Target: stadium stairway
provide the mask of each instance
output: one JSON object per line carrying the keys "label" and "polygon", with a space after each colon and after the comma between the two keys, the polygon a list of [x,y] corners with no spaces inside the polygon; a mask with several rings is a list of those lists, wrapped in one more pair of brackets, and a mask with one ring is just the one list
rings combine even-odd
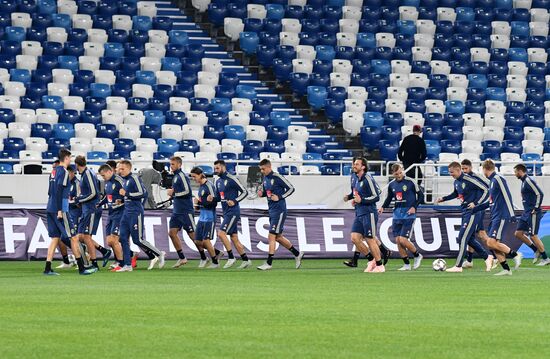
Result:
{"label": "stadium stairway", "polygon": [[[359,137],[355,136],[351,136],[344,130],[342,126],[336,126],[328,120],[322,108],[318,111],[313,111],[307,100],[307,96],[299,96],[295,94],[289,84],[277,81],[272,68],[261,66],[255,57],[246,55],[240,48],[238,42],[231,41],[224,33],[223,26],[217,26],[209,21],[207,12],[200,12],[193,6],[191,1],[183,0],[174,0],[173,3],[177,6],[187,15],[220,46],[232,56],[235,61],[243,64],[247,71],[253,74],[256,80],[267,86],[284,101],[286,102],[285,106],[289,104],[295,113],[293,115],[297,122],[302,122],[306,123],[310,126],[317,128],[317,133],[313,136],[323,136],[322,138],[330,137],[331,141],[341,144],[354,155],[364,155],[365,150],[362,145]],[[367,155],[372,159],[378,159],[378,149]],[[154,1],[159,4],[166,4],[170,2]]]}

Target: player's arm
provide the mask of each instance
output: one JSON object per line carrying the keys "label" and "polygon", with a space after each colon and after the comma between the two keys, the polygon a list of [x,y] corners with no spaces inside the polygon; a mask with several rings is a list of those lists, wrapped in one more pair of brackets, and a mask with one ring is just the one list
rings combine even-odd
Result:
{"label": "player's arm", "polygon": [[529,177],[527,177],[525,181],[526,181],[529,186],[534,194],[536,198],[535,205],[535,209],[539,209],[541,208],[544,195],[542,191],[536,182],[535,182]]}
{"label": "player's arm", "polygon": [[77,197],[77,202],[84,203],[84,202],[88,202],[95,198],[97,194],[97,189],[93,178],[90,171],[86,169],[86,175],[83,177],[82,182],[86,184],[89,189],[90,193],[87,195],[81,195]]}
{"label": "player's arm", "polygon": [[286,198],[293,194],[295,190],[294,186],[283,176],[277,176],[280,182],[282,187],[285,188],[285,192],[281,195],[281,198]]}
{"label": "player's arm", "polygon": [[465,180],[469,181],[476,189],[482,192],[482,194],[478,200],[473,202],[474,206],[484,202],[489,200],[489,192],[488,187],[485,186],[485,185],[475,178],[471,177],[466,177],[465,175]]}
{"label": "player's arm", "polygon": [[63,196],[64,188],[70,185],[69,177],[69,173],[65,170],[63,176],[58,176],[60,177],[56,179],[56,187],[55,200],[58,210],[61,211],[63,203]]}
{"label": "player's arm", "polygon": [[267,197],[267,192],[266,194],[265,188],[263,182],[263,180],[261,184],[262,185],[260,185],[257,193],[259,197]]}
{"label": "player's arm", "polygon": [[184,173],[179,171],[178,175],[180,179],[177,183],[182,185],[178,185],[177,188],[174,188],[174,192],[173,197],[180,198],[184,198],[192,196],[192,192],[190,186],[186,177]]}
{"label": "player's arm", "polygon": [[414,206],[415,209],[417,209],[424,199],[424,194],[421,187],[420,187],[416,181],[412,181],[414,185],[415,194],[416,196],[416,200]]}
{"label": "player's arm", "polygon": [[361,201],[362,204],[372,204],[378,202],[380,198],[380,191],[379,189],[372,178],[368,175],[367,175],[365,179],[367,183],[367,187],[370,193],[366,196],[362,196]]}
{"label": "player's arm", "polygon": [[513,203],[511,194],[507,184],[502,181],[501,178],[497,178],[497,183],[498,183],[504,199],[505,200],[506,208],[509,214],[512,218],[515,218],[515,213],[513,207]]}
{"label": "player's arm", "polygon": [[129,187],[127,192],[126,193],[126,197],[130,198],[131,199],[141,199],[145,197],[145,190],[143,186],[139,180],[136,175],[132,175],[129,180]]}
{"label": "player's arm", "polygon": [[448,195],[444,196],[440,198],[442,200],[439,202],[443,202],[448,201],[453,199],[458,198],[458,193],[455,188],[453,191],[453,192]]}
{"label": "player's arm", "polygon": [[248,192],[246,188],[244,187],[239,179],[231,175],[230,180],[232,180],[234,184],[238,189],[239,194],[235,199],[236,202],[240,202],[245,199],[248,195]]}
{"label": "player's arm", "polygon": [[383,209],[391,207],[390,206],[391,202],[393,198],[393,196],[392,192],[388,186],[388,188],[387,195],[382,205],[382,207]]}
{"label": "player's arm", "polygon": [[[203,206],[210,208],[214,208],[217,206],[216,193],[216,192],[211,182],[207,180],[206,185],[208,193],[206,203],[203,203]],[[208,201],[208,197],[209,199],[211,195],[212,199],[211,201]]]}

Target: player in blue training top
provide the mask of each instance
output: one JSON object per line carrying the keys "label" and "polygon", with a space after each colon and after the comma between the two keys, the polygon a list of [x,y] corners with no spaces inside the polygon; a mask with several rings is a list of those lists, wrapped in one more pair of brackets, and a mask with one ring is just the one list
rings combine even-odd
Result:
{"label": "player in blue training top", "polygon": [[544,245],[537,235],[540,227],[540,223],[544,214],[541,208],[544,195],[541,189],[532,177],[527,174],[527,169],[524,164],[517,164],[514,168],[516,177],[522,181],[521,191],[523,206],[523,212],[518,222],[515,233],[515,237],[519,239],[533,250],[535,254],[533,262],[534,263],[541,259],[537,266],[544,266],[550,264],[550,260],[546,254]]}
{"label": "player in blue training top", "polygon": [[70,165],[71,157],[71,152],[65,149],[61,149],[59,153],[59,158],[60,164],[53,170],[49,180],[47,211],[47,215],[48,233],[51,238],[51,242],[48,249],[44,273],[46,275],[59,275],[51,269],[51,262],[56,249],[61,239],[70,239],[70,245],[77,262],[79,273],[85,275],[94,273],[98,269],[92,268],[85,268],[79,246],[79,240],[69,214],[69,197],[70,187],[69,174],[66,169]]}
{"label": "player in blue training top", "polygon": [[106,265],[111,254],[111,250],[104,248],[96,242],[92,240],[92,235],[96,234],[98,229],[101,217],[101,209],[97,209],[100,198],[100,188],[99,181],[96,175],[91,169],[87,167],[87,162],[85,156],[77,156],[75,159],[76,170],[80,173],[80,194],[74,198],[74,203],[81,206],[82,212],[78,225],[78,233],[82,242],[87,246],[93,267],[98,268],[95,249],[99,250],[103,256],[103,266]]}
{"label": "player in blue training top", "polygon": [[272,264],[277,242],[290,251],[295,257],[296,264],[294,268],[298,269],[301,267],[301,263],[304,253],[297,250],[288,239],[283,236],[284,224],[287,215],[286,198],[290,196],[295,190],[288,180],[278,173],[273,171],[271,163],[268,159],[262,159],[259,164],[261,173],[264,176],[261,188],[258,192],[258,197],[266,197],[268,201],[269,225],[269,233],[268,237],[269,245],[269,253],[266,263],[258,267],[259,270],[271,270]]}
{"label": "player in blue training top", "polygon": [[100,166],[98,172],[103,177],[104,181],[105,194],[98,205],[107,205],[108,209],[108,219],[107,224],[105,227],[105,233],[108,245],[113,249],[115,259],[115,263],[111,265],[111,269],[114,271],[120,267],[123,260],[122,246],[119,241],[120,228],[120,224],[124,210],[124,197],[119,194],[124,185],[123,178],[113,172],[116,170],[111,166],[116,166],[116,163],[110,165],[106,164]]}
{"label": "player in blue training top", "polygon": [[[186,264],[188,261],[183,252],[182,242],[178,235],[178,231],[182,230],[186,232],[191,240],[195,241],[195,224],[194,217],[193,196],[190,181],[188,177],[182,170],[182,161],[180,157],[175,156],[170,159],[170,166],[173,176],[172,188],[167,190],[167,194],[172,198],[173,204],[172,215],[169,222],[169,236],[178,255],[178,260],[171,268],[178,268]],[[206,257],[201,246],[199,252],[201,256],[201,262],[198,267],[203,267],[206,263]]]}
{"label": "player in blue training top", "polygon": [[415,246],[411,243],[410,238],[416,218],[416,211],[423,199],[423,194],[421,189],[417,183],[410,177],[406,177],[403,168],[400,164],[392,164],[391,171],[394,178],[388,185],[388,191],[387,196],[383,204],[379,209],[379,214],[383,213],[384,208],[389,208],[391,202],[394,201],[394,205],[392,225],[392,231],[396,241],[404,265],[398,270],[403,271],[410,271],[411,267],[408,255],[407,250],[413,254],[414,261],[412,269],[416,269],[420,267],[423,256],[418,251]]}
{"label": "player in blue training top", "polygon": [[515,269],[519,268],[522,258],[522,254],[511,249],[506,245],[500,242],[502,237],[510,223],[516,221],[513,205],[512,198],[505,178],[496,173],[496,167],[494,162],[486,159],[483,163],[483,171],[485,176],[490,180],[489,193],[489,201],[485,201],[476,205],[478,206],[473,207],[473,213],[490,207],[490,213],[491,221],[488,234],[487,246],[496,254],[498,261],[504,269],[495,275],[499,276],[506,275],[512,275],[512,271],[506,261],[506,257],[513,258],[515,263]]}
{"label": "player in blue training top", "polygon": [[460,163],[456,162],[452,162],[448,165],[449,173],[454,179],[454,189],[452,193],[436,200],[439,203],[457,198],[459,199],[462,213],[461,220],[461,228],[458,235],[459,245],[459,251],[455,265],[445,271],[452,273],[463,272],[462,266],[467,245],[470,245],[485,261],[486,267],[486,271],[490,271],[492,266],[493,256],[488,254],[487,252],[475,238],[475,235],[479,220],[479,216],[471,211],[474,207],[488,201],[489,197],[489,193],[487,187],[480,181],[467,174],[463,173]]}
{"label": "player in blue training top", "polygon": [[144,226],[143,228],[144,210],[144,203],[147,198],[147,191],[138,175],[132,173],[132,163],[127,160],[121,160],[117,165],[117,172],[122,178],[124,182],[123,188],[119,189],[119,194],[124,197],[124,210],[120,224],[120,234],[119,238],[123,251],[123,266],[115,272],[123,272],[132,271],[131,260],[131,255],[129,239],[131,237],[133,242],[149,257],[150,261],[148,268],[149,271],[158,263],[158,268],[163,268],[165,263],[165,252],[161,251],[143,238]]}
{"label": "player in blue training top", "polygon": [[211,242],[215,237],[216,208],[217,204],[216,197],[216,193],[213,185],[206,177],[202,169],[198,167],[194,167],[191,171],[190,174],[193,179],[199,186],[197,197],[194,198],[194,202],[197,208],[198,207],[200,212],[195,234],[195,240],[197,247],[206,248],[211,257],[212,263],[208,268],[212,269],[219,268],[219,264],[218,259],[220,252],[219,250],[214,248]]}
{"label": "player in blue training top", "polygon": [[[239,203],[247,197],[248,192],[237,177],[227,172],[226,162],[222,160],[217,160],[214,164],[214,170],[218,178],[215,182],[216,194],[216,200],[221,203],[223,215],[221,226],[218,232],[218,235],[227,251],[228,256],[228,260],[223,268],[230,268],[236,261],[232,249],[231,243],[233,243],[243,262],[239,267],[241,269],[248,268],[251,264],[245,251],[245,247],[240,241],[238,237],[238,225],[240,221],[240,207]],[[228,239],[228,235],[231,240]]]}

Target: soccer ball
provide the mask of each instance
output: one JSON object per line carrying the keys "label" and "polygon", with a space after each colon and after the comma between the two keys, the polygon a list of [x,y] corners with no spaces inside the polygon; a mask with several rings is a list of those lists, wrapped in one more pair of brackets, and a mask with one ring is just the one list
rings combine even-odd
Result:
{"label": "soccer ball", "polygon": [[438,271],[445,271],[447,267],[446,266],[446,261],[443,259],[440,258],[433,261],[432,266],[433,270]]}

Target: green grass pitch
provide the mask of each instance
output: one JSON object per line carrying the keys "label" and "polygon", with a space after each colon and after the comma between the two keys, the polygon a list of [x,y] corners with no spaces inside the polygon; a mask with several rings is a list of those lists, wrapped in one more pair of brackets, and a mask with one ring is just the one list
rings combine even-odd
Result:
{"label": "green grass pitch", "polygon": [[460,274],[433,272],[430,260],[425,260],[421,270],[405,273],[396,271],[400,261],[391,261],[385,274],[365,274],[362,270],[343,267],[340,260],[305,260],[301,270],[293,269],[294,261],[276,260],[272,271],[242,270],[198,270],[194,260],[182,269],[145,270],[146,261],[140,261],[140,269],[132,273],[110,273],[106,270],[88,277],[81,277],[74,271],[64,271],[60,277],[46,277],[41,274],[44,262],[0,262],[0,358],[123,358],[462,358],[547,358],[550,335],[550,268],[535,267],[527,262],[511,277],[496,277],[482,271],[480,261],[475,262],[475,268]]}

